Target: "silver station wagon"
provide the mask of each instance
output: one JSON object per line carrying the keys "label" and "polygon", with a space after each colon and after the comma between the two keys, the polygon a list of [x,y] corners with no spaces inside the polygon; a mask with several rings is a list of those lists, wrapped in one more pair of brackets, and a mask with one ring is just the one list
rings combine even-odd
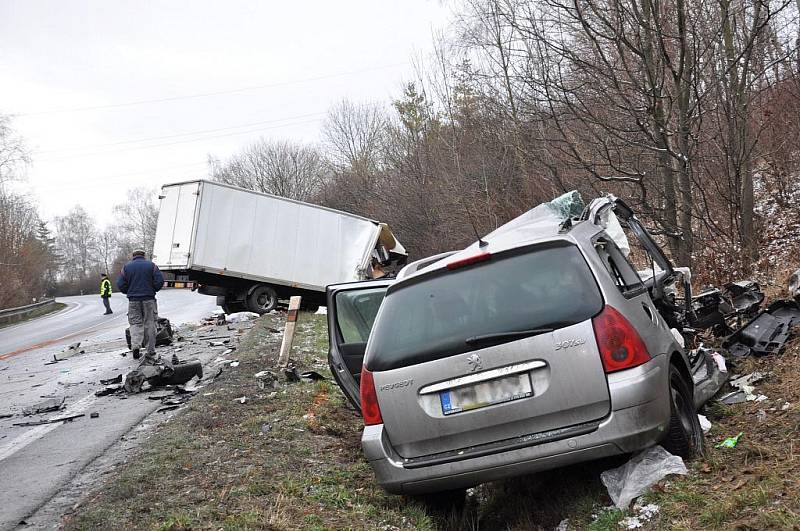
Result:
{"label": "silver station wagon", "polygon": [[683,328],[687,328],[686,304],[681,304],[680,289],[690,290],[686,272],[675,268],[624,202],[609,195],[588,205],[545,203],[505,225],[465,249],[408,264],[395,279],[334,285],[327,288],[331,370],[343,391],[365,420],[361,446],[381,486],[391,493],[414,494],[455,490],[490,481],[642,449],[659,442],[673,453],[689,458],[704,451],[704,442],[696,411],[725,381],[711,355],[688,356],[683,346]]}

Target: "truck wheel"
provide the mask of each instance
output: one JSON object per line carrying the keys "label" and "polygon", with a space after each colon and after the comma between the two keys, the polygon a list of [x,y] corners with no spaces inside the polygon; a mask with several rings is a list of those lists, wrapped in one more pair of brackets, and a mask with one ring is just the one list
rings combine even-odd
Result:
{"label": "truck wheel", "polygon": [[669,425],[663,443],[664,448],[674,455],[689,459],[703,456],[705,452],[705,440],[694,405],[689,387],[677,367],[671,364],[669,368],[669,386],[671,413]]}
{"label": "truck wheel", "polygon": [[247,306],[250,311],[260,314],[268,313],[276,307],[278,302],[278,297],[276,292],[272,287],[265,285],[259,285],[250,292],[247,298]]}

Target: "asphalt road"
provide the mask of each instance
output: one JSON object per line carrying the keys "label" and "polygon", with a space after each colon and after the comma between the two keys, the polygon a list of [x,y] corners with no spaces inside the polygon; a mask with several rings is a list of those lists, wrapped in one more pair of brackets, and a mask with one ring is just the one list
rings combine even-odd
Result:
{"label": "asphalt road", "polygon": [[[12,326],[0,329],[0,414],[15,414],[10,418],[0,419],[0,530],[12,529],[57,493],[62,486],[160,405],[139,395],[121,401],[115,397],[95,397],[94,392],[101,388],[98,381],[126,373],[139,364],[129,356],[124,357],[120,354],[127,351],[124,341],[127,302],[123,295],[112,296],[113,315],[105,316],[101,300],[97,295],[62,298],[68,307],[57,313]],[[183,290],[164,290],[158,296],[159,314],[177,325],[199,321],[216,309],[214,298]],[[65,407],[61,412],[21,417],[22,408],[40,402],[50,396],[65,396]],[[86,416],[71,421],[28,427],[13,426],[14,423],[82,413]],[[65,354],[65,347],[79,341],[85,353]],[[46,365],[55,356],[66,360]],[[90,418],[91,412],[99,412],[99,418]]]}

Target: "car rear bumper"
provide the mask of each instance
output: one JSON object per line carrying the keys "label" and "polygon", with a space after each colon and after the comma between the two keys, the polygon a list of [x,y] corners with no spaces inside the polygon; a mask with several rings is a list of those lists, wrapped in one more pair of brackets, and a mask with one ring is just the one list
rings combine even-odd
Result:
{"label": "car rear bumper", "polygon": [[499,479],[551,469],[593,459],[637,451],[661,440],[669,422],[670,410],[667,377],[668,373],[667,356],[658,356],[651,361],[637,368],[609,375],[609,388],[612,406],[611,413],[594,425],[588,433],[572,436],[568,434],[542,442],[532,433],[530,445],[519,447],[518,441],[507,449],[494,445],[492,453],[478,452],[472,458],[467,451],[465,457],[423,466],[415,462],[413,466],[393,450],[383,425],[366,426],[362,436],[362,448],[376,475],[379,484],[389,492],[400,494],[412,494],[461,488]]}

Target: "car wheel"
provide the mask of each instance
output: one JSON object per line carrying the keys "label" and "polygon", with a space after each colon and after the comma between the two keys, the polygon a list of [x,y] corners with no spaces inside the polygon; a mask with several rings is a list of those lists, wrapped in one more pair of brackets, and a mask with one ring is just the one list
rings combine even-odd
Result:
{"label": "car wheel", "polygon": [[669,365],[669,386],[671,413],[668,429],[662,445],[671,453],[687,459],[691,459],[705,454],[705,440],[694,405],[691,392],[686,380],[675,365]]}
{"label": "car wheel", "polygon": [[250,292],[247,299],[247,305],[249,310],[259,314],[264,314],[269,312],[277,306],[278,298],[276,291],[272,287],[265,285],[259,285]]}

